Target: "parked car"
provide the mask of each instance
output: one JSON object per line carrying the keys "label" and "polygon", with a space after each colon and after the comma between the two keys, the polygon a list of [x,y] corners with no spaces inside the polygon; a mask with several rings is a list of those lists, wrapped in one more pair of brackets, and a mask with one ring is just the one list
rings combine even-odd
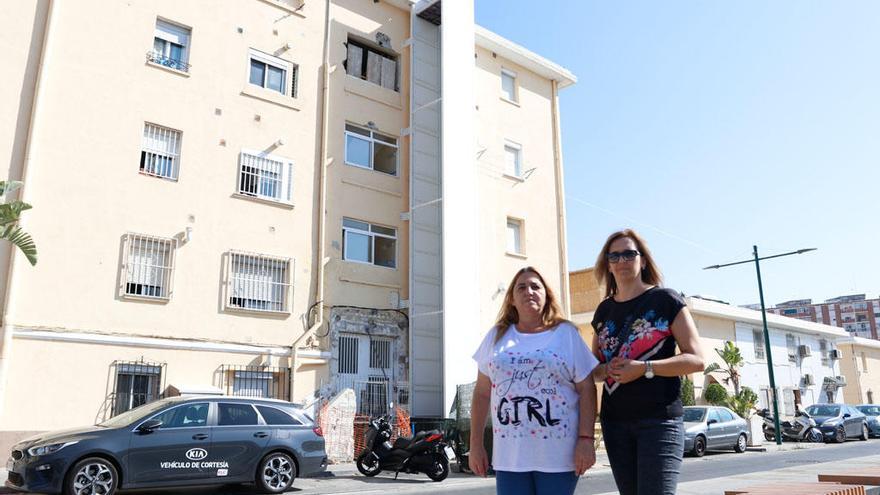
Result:
{"label": "parked car", "polygon": [[704,455],[707,450],[715,450],[732,449],[739,453],[745,452],[750,434],[747,421],[737,415],[728,408],[719,406],[688,406],[684,408],[685,446],[685,452],[699,457]]}
{"label": "parked car", "polygon": [[5,486],[23,491],[80,495],[97,493],[111,495],[121,489],[237,483],[255,483],[261,492],[280,493],[288,490],[297,476],[312,474],[326,469],[327,461],[322,433],[311,418],[293,404],[277,400],[219,396],[203,397],[188,396],[163,399],[133,409],[95,426],[40,434],[15,445],[6,466],[9,473]]}
{"label": "parked car", "polygon": [[856,409],[865,414],[870,435],[880,437],[880,405],[872,404],[864,404],[855,406]]}
{"label": "parked car", "polygon": [[806,408],[806,412],[813,417],[823,434],[826,442],[833,441],[839,443],[845,442],[849,438],[858,438],[862,440],[868,440],[869,433],[866,416],[854,407],[844,404],[827,403],[829,404],[815,404]]}

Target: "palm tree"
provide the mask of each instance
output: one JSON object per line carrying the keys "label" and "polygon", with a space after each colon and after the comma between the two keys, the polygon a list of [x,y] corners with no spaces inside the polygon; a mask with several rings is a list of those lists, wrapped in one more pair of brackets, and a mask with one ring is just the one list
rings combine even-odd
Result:
{"label": "palm tree", "polygon": [[713,363],[706,367],[704,371],[704,376],[716,372],[728,375],[722,380],[727,384],[733,384],[735,395],[739,395],[740,391],[740,376],[739,369],[744,363],[744,359],[739,349],[730,341],[726,341],[723,349],[715,349],[716,353],[720,356],[726,367],[721,366],[717,363]]}
{"label": "palm tree", "polygon": [[35,265],[37,261],[37,250],[32,238],[17,225],[21,212],[32,208],[31,205],[18,200],[8,200],[10,193],[21,187],[22,183],[17,181],[0,181],[0,197],[7,196],[0,205],[0,239],[8,241],[20,249],[31,265]]}

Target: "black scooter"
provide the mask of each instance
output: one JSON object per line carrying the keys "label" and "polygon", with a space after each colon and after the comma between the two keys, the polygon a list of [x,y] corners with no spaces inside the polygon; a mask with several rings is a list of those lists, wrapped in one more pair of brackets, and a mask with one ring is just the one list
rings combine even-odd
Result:
{"label": "black scooter", "polygon": [[415,474],[424,473],[431,479],[438,482],[443,480],[449,475],[449,460],[445,449],[447,445],[442,435],[438,430],[420,431],[412,438],[401,437],[396,439],[393,446],[390,442],[391,434],[391,426],[384,417],[371,419],[365,435],[365,448],[355,461],[359,472],[368,477],[376,476],[383,470],[395,471],[395,480],[400,472]]}

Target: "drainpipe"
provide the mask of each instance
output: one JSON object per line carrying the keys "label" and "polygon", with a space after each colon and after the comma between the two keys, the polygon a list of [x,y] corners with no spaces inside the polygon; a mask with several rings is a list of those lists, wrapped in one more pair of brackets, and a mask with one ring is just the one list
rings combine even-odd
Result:
{"label": "drainpipe", "polygon": [[[28,169],[32,159],[32,147],[34,131],[41,99],[41,89],[44,85],[46,77],[45,64],[50,42],[50,36],[55,5],[54,0],[48,0],[45,28],[39,61],[38,72],[34,89],[34,94],[26,142],[25,155],[22,167],[21,178],[25,185],[19,189],[19,198],[24,202],[27,183],[26,179]],[[13,280],[17,250],[13,247],[10,253],[6,285],[6,290],[2,316],[0,323],[0,416],[2,418],[8,369],[8,362],[11,352],[13,327],[11,323],[10,310],[15,307],[14,302]],[[24,222],[20,221],[20,225]]]}
{"label": "drainpipe", "polygon": [[553,147],[557,204],[557,216],[559,251],[560,285],[562,311],[566,318],[570,318],[569,295],[569,280],[567,256],[567,244],[564,183],[562,155],[561,150],[561,134],[558,97],[559,85],[558,80],[551,80],[552,90],[551,104],[552,112]]}
{"label": "drainpipe", "polygon": [[319,176],[318,209],[318,234],[316,243],[315,256],[317,263],[316,286],[315,295],[316,317],[314,322],[309,329],[296,339],[291,346],[290,401],[294,402],[295,378],[299,362],[297,355],[297,349],[302,342],[316,331],[323,324],[324,274],[325,261],[324,256],[325,239],[326,179],[326,168],[329,162],[328,151],[329,91],[330,70],[329,55],[330,33],[330,6],[331,0],[325,0],[325,16],[322,71],[322,96],[321,111],[322,117],[319,165],[318,172]]}

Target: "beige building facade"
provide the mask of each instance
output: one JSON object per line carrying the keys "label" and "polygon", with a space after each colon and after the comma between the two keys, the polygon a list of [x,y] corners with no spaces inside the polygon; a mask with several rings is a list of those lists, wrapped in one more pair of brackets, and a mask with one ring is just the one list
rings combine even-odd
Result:
{"label": "beige building facade", "polygon": [[849,404],[877,404],[880,399],[880,351],[880,342],[872,339],[854,337],[837,342],[841,353],[841,369],[848,382],[847,386],[844,391],[844,401]]}
{"label": "beige building facade", "polygon": [[[470,352],[448,352],[449,347],[477,342],[496,317],[501,289],[520,266],[535,265],[568,298],[558,91],[576,80],[566,69],[473,24],[473,17],[450,9],[443,28],[468,29],[475,42],[443,66],[441,53],[440,2],[249,0],[219,10],[207,2],[135,1],[119,4],[31,0],[15,3],[3,19],[2,46],[12,61],[0,92],[0,153],[11,158],[0,179],[26,182],[20,197],[35,206],[20,223],[36,240],[40,261],[34,268],[5,244],[0,244],[0,318],[0,449],[30,433],[97,422],[165,394],[207,392],[276,397],[313,406],[344,388],[355,388],[360,414],[381,413],[390,401],[420,415],[444,416],[455,384],[471,371]],[[473,121],[475,147],[462,146],[476,175],[462,175],[440,150],[454,117]],[[459,263],[444,256],[445,242],[467,246],[476,282],[472,307],[449,306]],[[464,239],[456,229],[456,182],[470,180],[477,209],[468,213],[476,235]],[[457,63],[474,72],[471,100],[448,89]]]}

